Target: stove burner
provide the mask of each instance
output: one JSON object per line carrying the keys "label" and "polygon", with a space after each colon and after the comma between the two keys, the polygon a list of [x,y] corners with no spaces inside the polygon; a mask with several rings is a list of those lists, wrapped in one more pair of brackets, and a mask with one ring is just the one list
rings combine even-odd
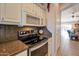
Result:
{"label": "stove burner", "polygon": [[[26,44],[34,44],[41,41],[45,39],[46,39],[48,38],[44,37],[41,39],[40,40],[40,36],[39,36],[35,33],[30,33],[26,34],[23,30],[23,34],[19,34],[18,39],[25,43]],[[21,33],[22,33],[22,32],[21,31]]]}

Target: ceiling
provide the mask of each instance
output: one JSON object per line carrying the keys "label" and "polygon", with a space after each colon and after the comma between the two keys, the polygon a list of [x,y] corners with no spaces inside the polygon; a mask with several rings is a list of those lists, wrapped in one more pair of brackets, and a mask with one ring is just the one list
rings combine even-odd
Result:
{"label": "ceiling", "polygon": [[61,21],[64,22],[70,22],[76,20],[78,20],[79,18],[79,17],[72,18],[73,13],[73,11],[75,16],[79,16],[79,4],[78,4],[71,3],[67,5],[72,5],[65,8],[61,11]]}
{"label": "ceiling", "polygon": [[65,10],[74,5],[76,4],[74,3],[75,4],[69,3],[59,3],[61,12],[63,10]]}

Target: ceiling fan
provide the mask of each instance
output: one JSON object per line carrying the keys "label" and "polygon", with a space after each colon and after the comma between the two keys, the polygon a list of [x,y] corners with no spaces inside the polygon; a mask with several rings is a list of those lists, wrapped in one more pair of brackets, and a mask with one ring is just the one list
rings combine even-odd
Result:
{"label": "ceiling fan", "polygon": [[79,15],[75,14],[75,12],[72,12],[72,18],[77,17],[79,17]]}

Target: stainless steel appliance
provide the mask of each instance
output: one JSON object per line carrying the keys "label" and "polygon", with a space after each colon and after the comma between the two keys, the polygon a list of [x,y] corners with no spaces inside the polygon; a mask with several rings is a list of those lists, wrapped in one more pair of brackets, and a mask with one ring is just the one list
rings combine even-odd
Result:
{"label": "stainless steel appliance", "polygon": [[35,44],[33,43],[37,42],[38,37],[36,33],[30,33],[30,31],[19,31],[19,35],[18,39],[20,40],[26,44]]}
{"label": "stainless steel appliance", "polygon": [[[18,34],[18,39],[22,41],[24,43],[29,46],[28,53],[29,56],[35,56],[36,55],[41,56],[42,54],[42,56],[47,54],[48,52],[48,42],[46,37],[43,37],[41,40],[40,37],[36,31],[32,30],[33,31],[20,31],[18,32],[19,36]],[[39,53],[37,52],[42,51]]]}
{"label": "stainless steel appliance", "polygon": [[40,41],[48,38],[44,37],[41,39],[40,38],[40,37],[37,32],[36,32],[33,30],[29,31],[20,31],[18,32],[19,36],[18,34],[18,39],[25,43],[26,44],[34,44],[40,42]]}

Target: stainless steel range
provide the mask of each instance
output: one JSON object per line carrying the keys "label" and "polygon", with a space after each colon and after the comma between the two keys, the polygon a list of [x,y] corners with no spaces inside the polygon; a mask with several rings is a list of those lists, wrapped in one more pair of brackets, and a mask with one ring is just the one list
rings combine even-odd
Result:
{"label": "stainless steel range", "polygon": [[[18,34],[18,39],[22,41],[24,43],[29,46],[28,53],[29,56],[37,56],[35,55],[41,56],[42,54],[42,56],[47,54],[48,48],[48,43],[46,42],[48,42],[46,37],[44,37],[41,39],[40,40],[40,35],[38,35],[38,33],[32,30],[33,31],[20,31],[18,32],[19,36]],[[40,53],[38,52],[41,51]]]}
{"label": "stainless steel range", "polygon": [[38,35],[38,33],[33,30],[29,31],[20,31],[18,32],[19,36],[18,34],[18,39],[25,43],[26,44],[34,44],[42,40],[46,39],[48,38],[44,37],[41,39],[40,40],[40,35]]}

